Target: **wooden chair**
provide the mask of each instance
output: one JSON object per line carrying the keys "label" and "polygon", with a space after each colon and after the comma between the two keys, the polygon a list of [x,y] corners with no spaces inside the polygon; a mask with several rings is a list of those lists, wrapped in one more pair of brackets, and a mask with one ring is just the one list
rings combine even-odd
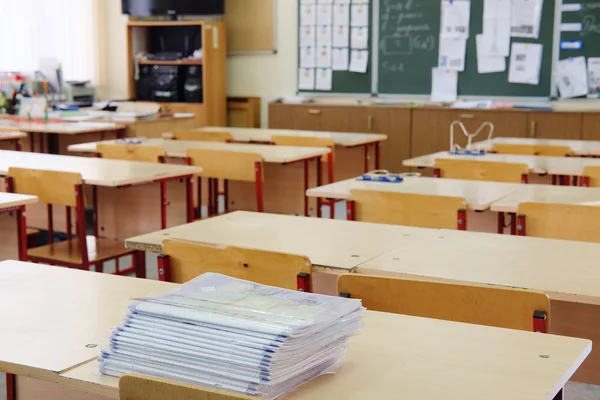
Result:
{"label": "wooden chair", "polygon": [[584,166],[583,176],[581,178],[581,185],[587,187],[600,187],[600,167],[596,166]]}
{"label": "wooden chair", "polygon": [[467,230],[467,220],[466,213],[467,205],[464,199],[456,197],[387,192],[353,189],[347,204],[347,215],[349,220],[431,228]]}
{"label": "wooden chair", "polygon": [[538,203],[531,202],[519,204],[517,215],[517,235],[578,241],[600,243],[600,207],[594,206],[545,203]]}
{"label": "wooden chair", "polygon": [[124,160],[131,161],[150,162],[157,163],[155,162],[165,163],[165,151],[163,147],[157,146],[150,146],[131,144],[107,143],[99,143],[96,147],[97,153],[101,155],[102,158]]}
{"label": "wooden chair", "polygon": [[[271,139],[274,144],[284,146],[307,147],[330,148],[331,152],[322,157],[322,161],[327,163],[328,183],[334,183],[334,176],[335,144],[332,138],[326,137],[296,136],[286,136],[274,135]],[[330,218],[333,219],[334,215],[336,199],[329,199],[319,203],[318,217],[321,217],[320,208],[321,204],[327,204],[330,208]],[[322,177],[320,182],[323,182]]]}
{"label": "wooden chair", "polygon": [[180,283],[186,282],[206,272],[213,272],[266,285],[275,286],[287,289],[296,290],[310,291],[310,282],[311,262],[307,257],[303,256],[204,243],[168,239],[163,241],[162,254],[158,257],[159,280]]}
{"label": "wooden chair", "polygon": [[135,375],[123,375],[119,380],[119,399],[122,400],[241,400],[256,400],[256,397],[205,387],[197,386],[145,376]]}
{"label": "wooden chair", "polygon": [[528,179],[529,168],[527,164],[480,161],[468,160],[436,159],[434,172],[437,177],[456,179],[474,180],[500,182],[519,183],[527,183]]}
{"label": "wooden chair", "polygon": [[394,313],[452,321],[520,330],[548,332],[550,303],[547,294],[527,290],[481,285],[451,283],[404,277],[400,278],[375,276],[356,274],[343,274],[338,279],[338,291],[341,296],[362,299],[363,306],[370,310]]}
{"label": "wooden chair", "polygon": [[[131,144],[107,143],[98,143],[96,149],[97,153],[103,158],[121,160],[158,163],[165,163],[166,159],[166,154],[164,148],[159,146],[150,146]],[[167,191],[167,182],[160,182],[161,201],[164,205],[168,204]],[[167,207],[161,207],[161,229],[167,229]],[[97,190],[94,186],[93,190]]]}
{"label": "wooden chair", "polygon": [[572,156],[573,152],[570,147],[566,146],[543,145],[521,144],[502,144],[498,143],[493,145],[493,151],[500,154],[526,155],[547,156],[554,156],[561,157]]}
{"label": "wooden chair", "polygon": [[261,155],[254,153],[234,152],[192,148],[187,148],[185,163],[189,165],[200,166],[203,171],[198,176],[197,188],[198,196],[198,206],[196,217],[200,218],[200,214],[202,194],[202,188],[201,177],[208,177],[209,203],[209,215],[216,214],[217,210],[218,179],[223,179],[224,194],[225,202],[225,210],[228,211],[228,180],[234,180],[250,182],[254,182],[256,186],[257,212],[264,212],[263,180],[264,182],[263,163]]}
{"label": "wooden chair", "polygon": [[174,140],[197,141],[224,142],[232,142],[233,138],[232,134],[228,132],[212,131],[186,130],[176,130],[171,133],[170,139]]}
{"label": "wooden chair", "polygon": [[[28,250],[27,254],[29,261],[45,263],[89,270],[91,265],[95,265],[96,271],[101,272],[105,261],[115,260],[128,255],[132,255],[132,267],[124,270],[119,270],[117,263],[117,274],[127,274],[135,271],[138,276],[144,276],[145,266],[145,253],[126,249],[123,242],[86,235],[85,206],[83,188],[83,181],[80,174],[42,170],[15,168],[9,168],[8,174],[12,191],[16,193],[36,195],[42,203],[46,203],[48,208],[48,245],[33,248]],[[53,219],[53,205],[61,205],[66,207],[67,240],[59,243],[54,243]],[[76,237],[72,235],[71,208],[75,208],[76,222]]]}

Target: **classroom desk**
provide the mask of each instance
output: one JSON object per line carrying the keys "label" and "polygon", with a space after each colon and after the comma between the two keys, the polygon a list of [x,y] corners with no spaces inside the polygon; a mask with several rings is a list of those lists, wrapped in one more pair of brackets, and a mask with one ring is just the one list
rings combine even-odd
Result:
{"label": "classroom desk", "polygon": [[600,205],[600,188],[572,186],[542,185],[520,185],[516,190],[491,204],[490,211],[501,212],[516,213],[520,203],[529,202],[535,202],[578,205],[576,204],[591,205]]}
{"label": "classroom desk", "polygon": [[405,160],[402,164],[408,167],[425,168],[434,168],[436,158],[437,159],[472,160],[512,163],[520,163],[529,165],[530,173],[569,176],[582,176],[585,166],[600,166],[600,160],[592,158],[568,157],[535,156],[521,155],[509,155],[489,153],[481,156],[452,155],[445,151]]}
{"label": "classroom desk", "polygon": [[[524,399],[553,399],[590,352],[592,343],[588,340],[391,314],[367,311],[362,331],[351,339],[346,357],[339,371],[333,375],[321,376],[286,395],[281,399],[362,399],[369,397],[380,399],[396,398],[400,392],[409,398],[488,399],[493,400],[517,397]],[[99,375],[95,358],[107,343],[111,329],[119,324],[131,299],[167,291],[177,286],[168,283],[92,273],[19,262],[0,262],[0,301],[14,306],[0,309],[0,317],[6,326],[0,333],[0,370],[17,375],[14,386],[19,400],[44,399],[48,400],[89,398],[118,399],[117,378]]]}
{"label": "classroom desk", "polygon": [[481,212],[489,210],[491,204],[508,195],[522,185],[520,184],[450,179],[444,179],[425,177],[405,177],[403,182],[399,183],[374,182],[370,181],[360,181],[355,178],[311,189],[306,192],[306,196],[326,199],[345,200],[349,198],[351,189],[360,189],[380,191],[428,195],[435,196],[449,196],[465,198],[468,208],[468,230],[491,232],[498,231],[496,217],[489,213],[482,214]]}
{"label": "classroom desk", "polygon": [[[318,184],[319,180],[316,175],[320,167],[316,166],[311,174],[310,160],[314,160],[320,165],[322,155],[328,154],[331,150],[326,148],[296,147],[196,141],[188,141],[157,139],[140,139],[140,146],[155,146],[164,147],[167,157],[182,159],[186,158],[186,149],[193,148],[232,152],[257,153],[264,159],[264,211],[287,214],[298,214],[307,215],[317,205],[309,205],[304,194],[307,189]],[[255,189],[254,183],[229,181],[228,204],[230,209],[256,210]],[[75,152],[95,153],[97,142],[69,146],[69,150]],[[116,143],[113,139],[105,143]],[[202,192],[207,193],[208,189]]]}
{"label": "classroom desk", "polygon": [[336,146],[335,153],[335,159],[334,180],[340,180],[347,179],[358,174],[380,168],[380,142],[387,140],[387,134],[332,132],[258,128],[209,127],[198,128],[199,131],[210,131],[229,132],[233,136],[233,140],[237,142],[268,143],[272,143],[273,136],[294,136],[331,138]]}
{"label": "classroom desk", "polygon": [[93,135],[98,134],[102,137],[106,133],[115,133],[117,138],[122,138],[124,134],[125,129],[123,125],[113,123],[93,122],[50,122],[38,121],[30,122],[14,118],[8,119],[0,119],[0,130],[5,131],[19,131],[28,133],[28,143],[26,148],[31,151],[35,151],[35,140],[33,134],[36,133],[39,135],[39,152],[43,153],[46,152],[46,147],[45,142],[47,142],[47,152],[51,154],[59,154],[61,145],[59,139],[60,135],[74,137],[72,136]]}
{"label": "classroom desk", "polygon": [[307,256],[313,265],[313,290],[323,293],[336,295],[337,276],[341,273],[352,272],[362,263],[397,248],[409,237],[436,234],[436,230],[338,220],[333,220],[241,211],[237,211],[228,214],[126,239],[125,244],[127,248],[158,253],[162,252],[162,241],[167,238],[222,244],[232,246]]}
{"label": "classroom desk", "polygon": [[[38,203],[38,198],[34,196],[9,193],[0,192],[0,260],[9,259],[25,259],[27,251],[27,231],[25,221],[26,205]],[[11,214],[19,211],[23,217],[22,221],[17,214],[14,220],[11,216]]]}
{"label": "classroom desk", "polygon": [[[10,167],[15,167],[79,173],[82,177],[84,184],[92,186],[92,193],[85,193],[92,198],[92,205],[96,212],[94,227],[95,233],[106,237],[123,239],[130,236],[132,232],[143,233],[152,231],[161,226],[159,215],[175,209],[169,219],[173,218],[176,224],[193,221],[193,204],[185,199],[185,207],[181,202],[167,210],[167,204],[160,198],[158,184],[165,181],[172,181],[176,185],[184,185],[187,190],[191,190],[193,175],[203,170],[198,167],[150,163],[34,153],[9,151],[0,151],[0,175],[6,176]],[[28,221],[29,226],[46,229],[47,224],[45,207],[38,207],[38,213],[29,212]],[[59,216],[65,216],[63,207],[54,207],[54,214],[56,221],[55,230],[59,231],[65,228],[65,218],[58,219]],[[147,201],[150,196],[156,196],[154,202]],[[126,194],[121,188],[128,188]],[[102,201],[97,200],[101,197]]]}
{"label": "classroom desk", "polygon": [[473,147],[488,150],[492,150],[494,144],[534,145],[563,146],[568,147],[572,150],[574,155],[581,156],[600,156],[600,141],[582,140],[550,139],[518,138],[497,137],[492,139],[473,143]]}
{"label": "classroom desk", "polygon": [[[373,275],[410,276],[442,281],[454,281],[523,288],[545,292],[551,298],[550,333],[590,339],[600,344],[600,273],[597,256],[600,252],[600,244],[458,231],[442,230],[434,239],[418,240],[413,237],[408,238],[395,250],[361,264],[356,272]],[[600,385],[600,351],[595,350],[575,376],[573,380]]]}
{"label": "classroom desk", "polygon": [[[19,151],[22,147],[20,141],[22,138],[27,138],[27,134],[23,132],[13,131],[4,132],[0,131],[0,150],[11,150],[13,149]],[[9,147],[12,146],[12,148]]]}

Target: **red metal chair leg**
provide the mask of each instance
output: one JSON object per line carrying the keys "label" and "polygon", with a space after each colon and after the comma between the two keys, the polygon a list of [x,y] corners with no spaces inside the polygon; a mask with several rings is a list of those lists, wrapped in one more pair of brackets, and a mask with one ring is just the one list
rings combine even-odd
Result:
{"label": "red metal chair leg", "polygon": [[157,259],[158,269],[158,275],[159,281],[163,281],[170,282],[171,280],[171,273],[170,258],[168,255],[164,255],[160,254]]}
{"label": "red metal chair leg", "polygon": [[435,178],[440,178],[441,176],[441,172],[439,168],[435,168],[433,171],[433,174]]}
{"label": "red metal chair leg", "polygon": [[523,215],[518,215],[517,218],[516,234],[519,236],[526,236],[526,217]]}
{"label": "red metal chair leg", "polygon": [[375,160],[375,169],[378,170],[381,168],[380,165],[380,142],[376,142],[375,144],[374,142]]}
{"label": "red metal chair leg", "polygon": [[79,241],[82,262],[81,269],[89,270],[89,264],[87,243],[86,238],[87,234],[86,230],[85,211],[84,198],[83,185],[75,185],[76,209],[76,215],[77,233]]}
{"label": "red metal chair leg", "polygon": [[504,232],[504,221],[505,223],[504,216],[504,212],[498,212],[498,216],[497,231],[498,234],[503,234]]}
{"label": "red metal chair leg", "polygon": [[459,230],[463,230],[463,231],[467,229],[467,223],[466,210],[464,209],[459,209],[457,213],[457,229]]}
{"label": "red metal chair leg", "polygon": [[348,200],[346,203],[346,219],[350,221],[354,221],[355,219],[355,202],[353,201]]}
{"label": "red metal chair leg", "polygon": [[334,181],[334,165],[333,148],[331,152],[327,155],[328,171],[328,183],[333,183]]}
{"label": "red metal chair leg", "polygon": [[536,310],[533,315],[533,332],[547,333],[547,315],[546,311]]}
{"label": "red metal chair leg", "polygon": [[297,276],[297,285],[298,291],[307,292],[311,292],[311,287],[310,274],[306,273],[299,273]]}
{"label": "red metal chair leg", "polygon": [[513,236],[517,234],[517,218],[516,213],[510,213],[510,232]]}
{"label": "red metal chair leg", "polygon": [[309,188],[310,172],[310,167],[309,160],[307,159],[305,160],[304,161],[304,211],[304,216],[308,217],[309,215],[309,200],[307,196],[306,197],[306,192]]}
{"label": "red metal chair leg", "polygon": [[167,202],[168,204],[167,193],[166,182],[162,181],[160,184],[161,218],[161,229],[166,229],[167,225]]}
{"label": "red metal chair leg", "polygon": [[213,191],[214,196],[213,200],[213,204],[214,214],[217,215],[219,214],[219,179],[215,178],[213,181],[213,186],[214,184]]}
{"label": "red metal chair leg", "polygon": [[556,395],[553,400],[564,400],[565,398],[564,393],[564,389],[561,389]]}
{"label": "red metal chair leg", "polygon": [[557,185],[557,177],[556,175],[552,175],[552,185]]}
{"label": "red metal chair leg", "polygon": [[228,180],[226,179],[224,179],[223,183],[224,193],[223,191],[224,201],[224,211],[227,212],[229,211],[229,205],[228,184]]}
{"label": "red metal chair leg", "polygon": [[27,250],[27,241],[26,214],[26,206],[20,206],[16,214],[17,220],[18,247],[19,261],[28,261]]}
{"label": "red metal chair leg", "polygon": [[330,199],[328,205],[329,203],[330,211],[330,219],[335,219],[335,208],[336,200],[334,199]]}
{"label": "red metal chair leg", "polygon": [[50,204],[48,204],[47,207],[48,231],[48,244],[52,244],[54,241],[53,220],[53,206]]}
{"label": "red metal chair leg", "polygon": [[[321,156],[316,158],[317,168],[317,187],[323,186],[322,166]],[[318,218],[321,218],[322,214],[322,199],[321,197],[317,197],[317,213],[316,213]],[[306,198],[306,193],[305,196]]]}
{"label": "red metal chair leg", "polygon": [[132,255],[133,262],[135,270],[135,274],[137,278],[146,278],[146,263],[145,252],[143,251],[138,251]]}
{"label": "red metal chair leg", "polygon": [[589,187],[590,183],[590,178],[586,176],[582,176],[581,179],[581,186],[585,187]]}
{"label": "red metal chair leg", "polygon": [[212,181],[213,183],[213,178],[208,178],[208,206],[207,204],[208,211],[208,215],[209,217],[213,215],[214,211],[213,210],[213,199],[214,195],[213,190],[214,187]]}
{"label": "red metal chair leg", "polygon": [[72,216],[71,214],[72,210],[70,206],[66,206],[66,229],[67,239],[71,241],[72,233]]}
{"label": "red metal chair leg", "polygon": [[528,183],[528,174],[522,174],[521,181],[521,183],[526,184]]}
{"label": "red metal chair leg", "polygon": [[188,176],[190,177],[185,178],[186,204],[186,219],[188,223],[193,222],[194,220],[194,216],[195,212],[194,208],[193,189],[193,176]]}
{"label": "red metal chair leg", "polygon": [[6,377],[6,399],[9,400],[16,400],[16,376],[13,374],[8,374],[7,372]]}
{"label": "red metal chair leg", "polygon": [[262,171],[262,163],[258,162],[255,165],[256,192],[257,200],[257,212],[264,212],[263,184]]}
{"label": "red metal chair leg", "polygon": [[103,273],[104,271],[104,262],[97,262],[95,265],[95,271],[99,273]]}
{"label": "red metal chair leg", "polygon": [[94,235],[95,237],[99,237],[99,219],[98,214],[99,216],[98,201],[98,187],[93,185],[92,190],[93,214],[93,229]]}

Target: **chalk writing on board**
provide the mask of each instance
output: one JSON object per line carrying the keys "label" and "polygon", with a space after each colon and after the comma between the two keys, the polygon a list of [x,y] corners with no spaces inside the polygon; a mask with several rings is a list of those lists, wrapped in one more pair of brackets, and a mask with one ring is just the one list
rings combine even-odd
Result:
{"label": "chalk writing on board", "polygon": [[583,18],[582,23],[582,34],[591,33],[593,33],[600,34],[600,23],[596,22],[596,17],[592,15],[587,15]]}
{"label": "chalk writing on board", "polygon": [[582,10],[589,10],[600,9],[600,2],[594,2],[592,3],[586,3],[582,4]]}
{"label": "chalk writing on board", "polygon": [[404,70],[404,64],[401,62],[396,63],[387,61],[383,61],[382,65],[383,70],[390,72],[403,72]]}
{"label": "chalk writing on board", "polygon": [[384,55],[412,55],[412,42],[411,37],[405,37],[387,36],[382,39],[381,43],[381,47]]}
{"label": "chalk writing on board", "polygon": [[420,11],[425,6],[414,0],[384,0],[381,10],[382,20],[381,18],[383,38],[379,43],[384,55],[411,55],[417,50],[429,52],[435,50],[436,40],[435,35],[431,33],[433,30],[429,23],[425,20],[425,13]]}

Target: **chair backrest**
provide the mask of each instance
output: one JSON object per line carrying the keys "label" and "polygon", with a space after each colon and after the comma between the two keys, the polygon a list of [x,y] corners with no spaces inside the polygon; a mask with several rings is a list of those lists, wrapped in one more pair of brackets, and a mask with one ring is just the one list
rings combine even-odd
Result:
{"label": "chair backrest", "polygon": [[131,144],[105,143],[99,143],[96,147],[96,151],[101,154],[102,158],[123,160],[132,161],[152,162],[156,163],[164,159],[165,155],[165,151],[163,147],[157,146],[151,146]]}
{"label": "chair backrest", "polygon": [[519,183],[523,181],[523,177],[528,175],[529,169],[527,164],[480,161],[466,160],[436,159],[435,164],[435,169],[439,169],[440,177],[444,178],[489,181],[500,182]]}
{"label": "chair backrest", "polygon": [[519,219],[523,218],[525,223],[519,223],[518,226],[524,226],[522,230],[517,230],[517,234],[536,237],[578,241],[600,243],[600,207],[584,205],[561,204],[528,202],[519,204],[517,212]]}
{"label": "chair backrest", "polygon": [[231,133],[227,132],[211,131],[187,130],[176,130],[171,133],[171,139],[174,140],[197,141],[225,142],[229,142],[233,141],[233,137]]}
{"label": "chair backrest", "polygon": [[197,175],[203,177],[255,182],[257,177],[256,164],[261,163],[260,172],[263,172],[261,155],[253,153],[235,152],[192,148],[188,148],[186,152],[187,159],[189,160],[190,165],[201,167],[203,171]]}
{"label": "chair backrest", "polygon": [[10,167],[8,173],[13,182],[13,191],[16,193],[32,195],[38,196],[40,202],[48,204],[70,206],[75,207],[77,204],[74,186],[83,184],[83,180],[80,174],[74,173]]}
{"label": "chair backrest", "polygon": [[236,400],[240,399],[251,400],[256,400],[257,398],[241,394],[233,393],[206,387],[197,386],[145,376],[135,375],[124,375],[119,380],[119,399],[122,400],[228,400]]}
{"label": "chair backrest", "polygon": [[[303,147],[307,147],[330,148],[332,156],[335,157],[335,146],[334,142],[332,138],[324,137],[296,136],[284,136],[274,135],[271,139],[274,145],[288,146]],[[327,155],[323,155],[322,160],[327,163]]]}
{"label": "chair backrest", "polygon": [[178,283],[184,283],[206,272],[212,272],[224,274],[235,278],[247,280],[262,284],[294,290],[298,288],[297,278],[298,274],[311,274],[311,262],[307,257],[303,256],[250,249],[221,245],[168,239],[163,242],[162,254],[169,256],[170,268],[170,281]]}
{"label": "chair backrest", "polygon": [[563,157],[572,155],[573,153],[570,147],[564,146],[545,145],[519,144],[498,144],[493,144],[493,150],[500,154],[527,155],[550,156],[556,156]]}
{"label": "chair backrest", "polygon": [[343,274],[338,279],[338,292],[342,295],[348,294],[353,298],[362,299],[363,306],[370,310],[386,312],[498,327],[530,331],[534,330],[534,314],[545,311],[546,323],[549,322],[550,301],[546,294],[527,290],[480,285],[440,282],[425,279],[372,276],[359,274]]}
{"label": "chair backrest", "polygon": [[600,187],[600,166],[586,166],[585,168],[584,166],[583,177],[588,180],[587,181],[586,185],[590,187]]}
{"label": "chair backrest", "polygon": [[356,189],[351,191],[349,200],[354,201],[354,213],[356,221],[380,223],[442,229],[457,229],[458,213],[466,211],[467,205],[463,198],[455,197],[400,193]]}

